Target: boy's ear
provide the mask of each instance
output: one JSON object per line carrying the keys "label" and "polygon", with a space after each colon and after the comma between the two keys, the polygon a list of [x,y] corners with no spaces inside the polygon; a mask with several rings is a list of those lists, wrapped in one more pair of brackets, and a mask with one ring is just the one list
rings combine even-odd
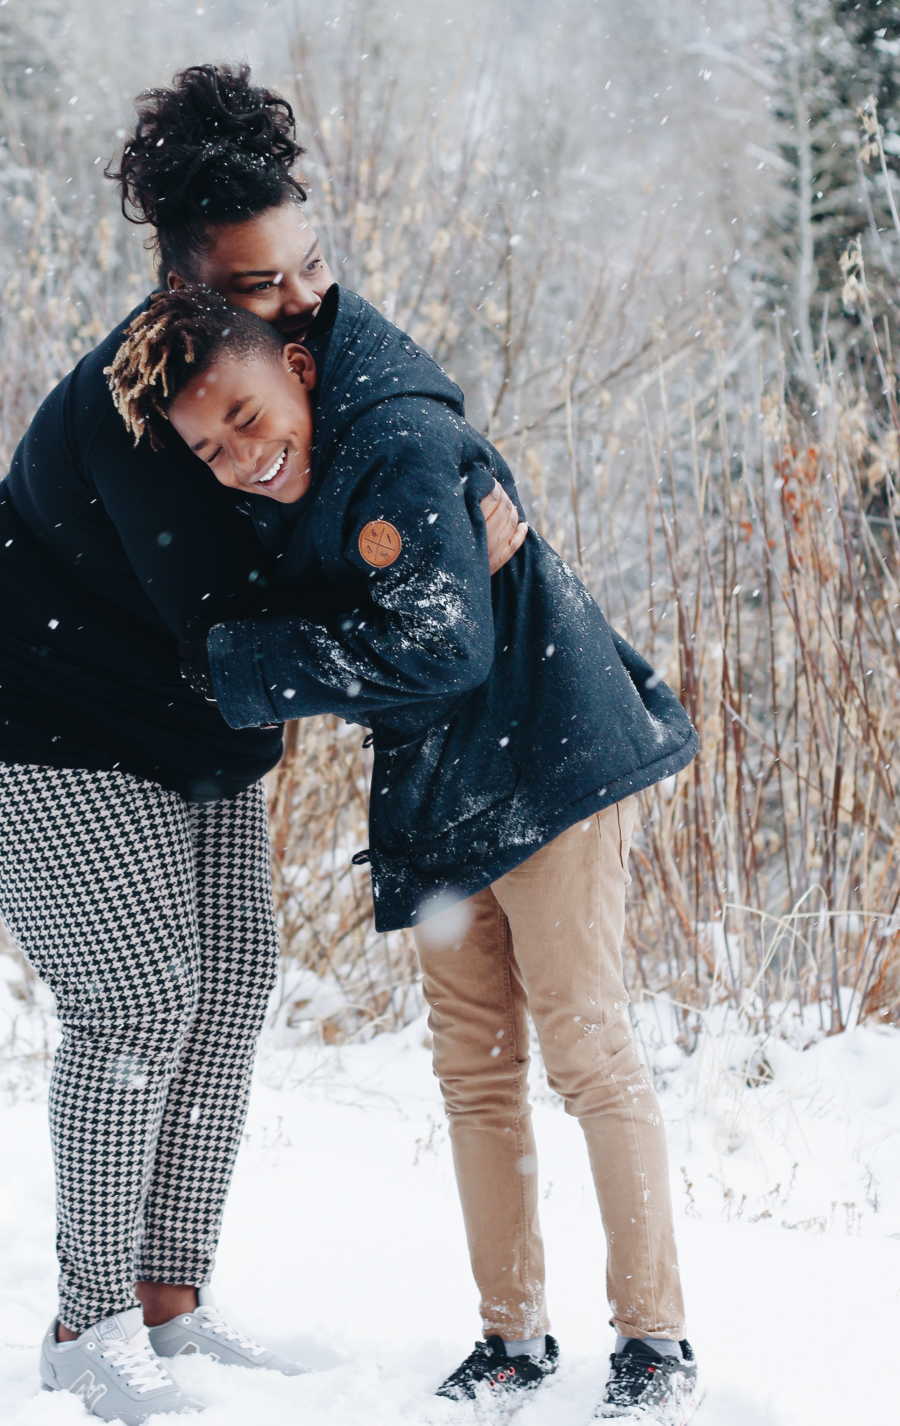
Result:
{"label": "boy's ear", "polygon": [[181,290],[187,286],[185,281],[176,271],[170,271],[167,275],[166,283],[168,290],[172,291],[177,290]]}
{"label": "boy's ear", "polygon": [[305,347],[298,343],[289,343],[284,346],[282,353],[282,360],[289,373],[299,379],[307,391],[311,391],[316,387],[317,375],[316,362],[311,352]]}

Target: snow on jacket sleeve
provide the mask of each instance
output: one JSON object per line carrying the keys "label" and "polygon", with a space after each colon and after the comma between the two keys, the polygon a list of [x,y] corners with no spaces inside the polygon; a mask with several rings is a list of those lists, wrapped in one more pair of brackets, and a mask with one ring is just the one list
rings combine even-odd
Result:
{"label": "snow on jacket sleeve", "polygon": [[420,446],[410,442],[393,451],[389,463],[367,474],[343,512],[343,559],[347,567],[349,589],[358,591],[362,574],[368,585],[368,599],[350,613],[319,622],[284,614],[219,624],[211,630],[207,645],[219,710],[232,727],[244,727],[327,712],[361,723],[381,709],[465,693],[485,681],[493,661],[494,639],[485,525],[478,503],[484,482],[463,476],[454,459],[429,462]]}

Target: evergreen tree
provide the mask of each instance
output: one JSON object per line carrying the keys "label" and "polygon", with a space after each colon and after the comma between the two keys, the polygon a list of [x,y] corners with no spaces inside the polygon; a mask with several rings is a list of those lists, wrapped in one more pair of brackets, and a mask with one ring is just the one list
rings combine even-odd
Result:
{"label": "evergreen tree", "polygon": [[[869,282],[876,299],[888,300],[896,278],[897,236],[892,226],[886,184],[900,174],[900,119],[896,65],[900,44],[900,18],[894,0],[868,0],[784,0],[781,23],[772,37],[770,59],[773,82],[771,105],[777,131],[781,201],[774,206],[767,227],[765,279],[770,303],[783,311],[796,345],[799,374],[811,382],[826,311],[828,339],[837,347],[843,347],[857,335],[858,315],[842,306],[841,256],[855,237],[862,239]],[[886,181],[880,170],[865,171],[860,161],[862,128],[857,110],[871,94],[876,99],[891,170]]]}
{"label": "evergreen tree", "polygon": [[869,0],[869,4],[857,0],[834,0],[835,17],[852,50],[852,64],[834,75],[836,93],[840,104],[853,111],[871,95],[875,97],[884,131],[884,146],[893,174],[900,175],[900,10],[895,0]]}

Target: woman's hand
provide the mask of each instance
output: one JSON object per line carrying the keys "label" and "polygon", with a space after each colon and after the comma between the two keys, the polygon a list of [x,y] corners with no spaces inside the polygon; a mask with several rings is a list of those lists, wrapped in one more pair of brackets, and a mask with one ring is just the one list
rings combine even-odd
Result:
{"label": "woman's hand", "polygon": [[495,478],[492,490],[480,502],[486,525],[490,575],[495,573],[509,561],[522,545],[528,532],[528,523],[519,520],[517,508],[499,482]]}

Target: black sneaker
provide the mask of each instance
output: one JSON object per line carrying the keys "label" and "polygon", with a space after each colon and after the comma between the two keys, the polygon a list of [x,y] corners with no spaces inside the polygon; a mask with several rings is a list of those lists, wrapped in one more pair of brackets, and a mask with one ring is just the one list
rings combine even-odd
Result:
{"label": "black sneaker", "polygon": [[595,1419],[630,1417],[653,1426],[685,1426],[697,1404],[697,1368],[692,1349],[686,1340],[679,1342],[683,1360],[661,1354],[647,1342],[639,1339],[630,1339],[622,1351],[611,1355],[611,1369],[602,1402],[595,1413]]}
{"label": "black sneaker", "polygon": [[543,1357],[521,1356],[508,1356],[502,1338],[496,1334],[476,1343],[473,1351],[441,1385],[436,1395],[457,1401],[476,1398],[482,1386],[498,1395],[536,1388],[557,1369],[559,1353],[558,1343],[549,1333],[545,1339],[545,1351]]}

